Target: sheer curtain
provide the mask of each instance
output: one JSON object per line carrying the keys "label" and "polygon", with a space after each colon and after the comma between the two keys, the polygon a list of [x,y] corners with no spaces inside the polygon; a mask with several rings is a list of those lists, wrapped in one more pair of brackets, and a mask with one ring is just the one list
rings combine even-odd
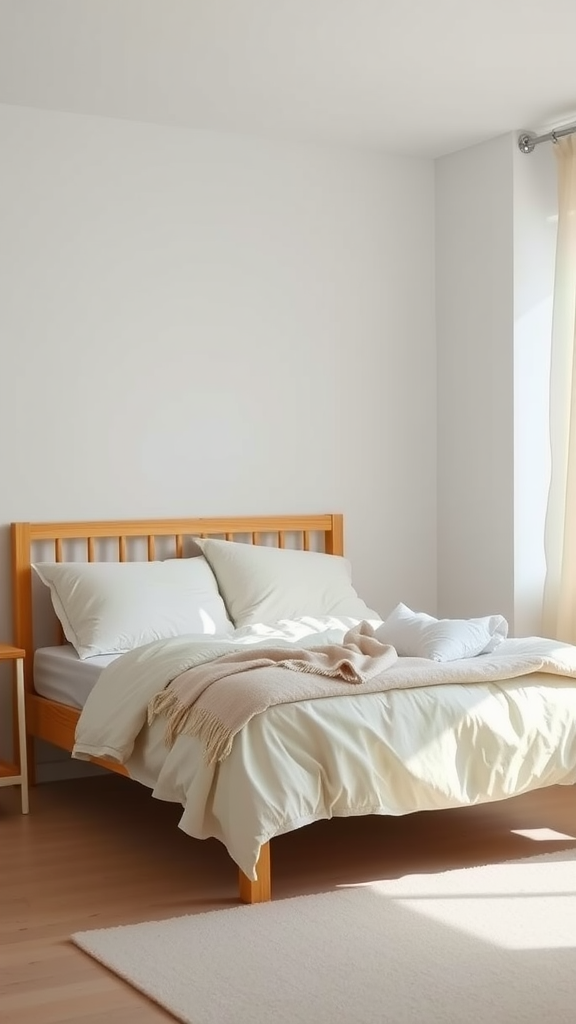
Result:
{"label": "sheer curtain", "polygon": [[553,307],[550,394],[551,475],[545,531],[546,576],[543,607],[543,634],[576,644],[576,331],[576,134],[559,139],[554,146],[557,161],[559,214]]}

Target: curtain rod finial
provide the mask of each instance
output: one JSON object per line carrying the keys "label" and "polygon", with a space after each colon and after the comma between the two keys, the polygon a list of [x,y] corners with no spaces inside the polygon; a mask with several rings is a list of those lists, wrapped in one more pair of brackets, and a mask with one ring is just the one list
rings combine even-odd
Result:
{"label": "curtain rod finial", "polygon": [[535,147],[534,136],[528,133],[524,133],[519,136],[518,141],[518,146],[521,152],[528,154],[532,152]]}

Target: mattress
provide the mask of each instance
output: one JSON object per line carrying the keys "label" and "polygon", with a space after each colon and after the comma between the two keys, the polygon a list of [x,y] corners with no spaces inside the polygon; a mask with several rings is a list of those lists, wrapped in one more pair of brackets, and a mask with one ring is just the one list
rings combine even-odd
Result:
{"label": "mattress", "polygon": [[34,658],[34,682],[36,692],[42,696],[79,709],[83,708],[88,696],[104,668],[121,655],[116,654],[100,655],[82,661],[72,646],[66,644],[58,646],[37,649]]}

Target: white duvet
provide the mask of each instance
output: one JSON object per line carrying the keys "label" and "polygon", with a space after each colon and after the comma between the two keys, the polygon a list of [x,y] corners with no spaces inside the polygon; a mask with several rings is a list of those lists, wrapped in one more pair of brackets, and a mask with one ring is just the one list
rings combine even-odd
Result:
{"label": "white duvet", "polygon": [[[243,871],[253,879],[261,845],[273,837],[322,818],[375,813],[396,814],[497,800],[543,786],[576,781],[576,648],[539,638],[504,641],[493,654],[440,665],[421,658],[400,658],[402,672],[414,673],[414,687],[377,693],[325,698],[275,706],[252,719],[234,739],[231,754],[221,763],[207,767],[199,739],[182,734],[170,750],[164,743],[164,720],[146,725],[149,700],[183,669],[229,652],[232,644],[285,643],[287,647],[340,642],[352,620],[305,620],[280,628],[250,627],[224,639],[179,638],[153,643],[119,658],[101,674],[79,718],[73,757],[101,756],[124,764],[130,776],[152,788],[154,796],[183,805],[180,827],[194,838],[218,837]],[[440,672],[452,681],[442,684]],[[461,682],[453,683],[456,668]]]}

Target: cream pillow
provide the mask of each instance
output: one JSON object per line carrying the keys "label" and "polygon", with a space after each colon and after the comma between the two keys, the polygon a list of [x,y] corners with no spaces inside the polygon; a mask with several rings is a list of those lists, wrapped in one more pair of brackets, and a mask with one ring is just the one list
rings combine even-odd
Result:
{"label": "cream pillow", "polygon": [[49,587],[54,610],[62,625],[65,637],[73,645],[81,659],[103,654],[121,653],[158,639],[189,634],[230,634],[233,630],[211,569],[203,556],[191,558],[149,562],[39,563],[32,566],[44,584]]}
{"label": "cream pillow", "polygon": [[283,549],[208,538],[196,540],[213,570],[230,617],[237,628],[256,623],[270,623],[307,616],[346,616],[356,620],[373,619],[380,620],[380,616],[366,605],[352,586],[350,563],[344,557],[297,550]]}

